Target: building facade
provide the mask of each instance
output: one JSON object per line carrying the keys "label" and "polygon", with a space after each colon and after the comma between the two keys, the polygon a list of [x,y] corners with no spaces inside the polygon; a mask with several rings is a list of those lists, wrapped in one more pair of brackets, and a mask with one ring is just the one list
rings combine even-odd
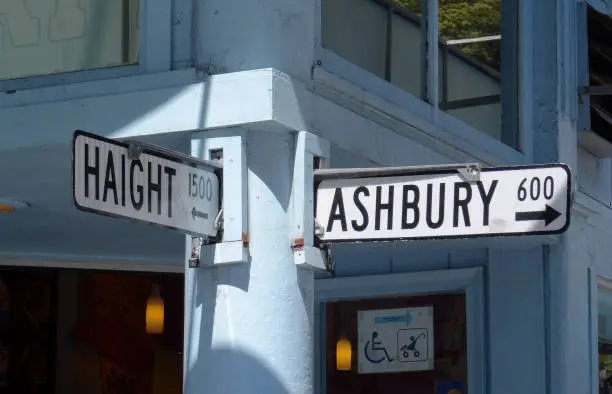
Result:
{"label": "building facade", "polygon": [[[612,316],[612,265],[607,237],[612,231],[612,153],[606,97],[606,28],[611,11],[602,0],[476,1],[410,0],[272,0],[264,1],[190,0],[56,1],[54,7],[15,0],[0,2],[0,196],[0,264],[7,267],[172,273],[184,277],[184,301],[183,322],[182,392],[298,394],[373,393],[404,389],[426,393],[590,393],[607,392],[606,348],[612,337],[605,325]],[[314,237],[313,169],[478,163],[486,167],[558,162],[568,163],[573,177],[571,226],[564,235],[329,245],[322,254]],[[174,231],[78,211],[71,202],[72,135],[78,129],[115,139],[142,141],[211,161],[222,151],[223,233],[220,242],[202,247],[202,267],[189,268],[191,238]],[[426,306],[434,307],[435,366],[424,372],[360,373],[359,311]],[[347,338],[353,353],[348,368],[339,368],[336,347],[340,338]],[[56,392],[78,392],[63,372],[56,372]],[[66,355],[60,352],[49,361],[59,365]],[[70,296],[59,292],[58,311]],[[161,376],[173,367],[156,369]]]}

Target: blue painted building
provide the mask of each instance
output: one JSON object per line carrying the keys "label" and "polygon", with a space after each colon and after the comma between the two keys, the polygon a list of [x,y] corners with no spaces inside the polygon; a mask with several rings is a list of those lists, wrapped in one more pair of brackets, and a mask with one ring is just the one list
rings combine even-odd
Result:
{"label": "blue painted building", "polygon": [[[141,392],[307,394],[372,393],[405,390],[424,393],[563,394],[607,392],[607,349],[612,343],[612,268],[609,235],[612,231],[612,111],[608,99],[611,10],[604,0],[473,1],[327,0],[228,1],[224,0],[61,0],[46,5],[20,0],[3,0],[0,5],[0,212],[0,280],[0,294],[7,294],[21,273],[43,267],[55,273],[50,299],[55,315],[46,377],[53,393],[107,392],[116,382],[147,382]],[[330,168],[479,163],[485,167],[564,161],[573,171],[572,225],[564,235],[389,243],[331,244],[328,262],[314,244],[313,163]],[[139,140],[209,160],[222,149],[223,178],[223,242],[204,246],[201,268],[188,268],[190,240],[178,232],[81,212],[73,207],[71,197],[71,142],[76,128],[122,140]],[[108,329],[104,318],[75,331],[97,351],[74,345],[73,327],[80,327],[76,292],[84,272],[136,273],[154,282],[180,280],[175,296],[161,288],[166,302],[166,327],[180,337],[180,351],[135,336],[122,342],[127,349],[141,339],[146,344],[117,356],[103,339],[120,337],[128,330],[120,324]],[[435,366],[426,372],[359,374],[360,347],[357,336],[359,311],[424,306],[434,306]],[[337,369],[336,345],[340,338],[347,338],[353,353],[348,370]],[[96,278],[88,288],[135,289],[132,280]],[[124,365],[141,365],[130,356],[156,353],[147,372],[135,372]],[[0,362],[0,391],[14,369]],[[0,353],[13,342],[0,326]],[[144,326],[145,310],[137,306],[132,315]]]}

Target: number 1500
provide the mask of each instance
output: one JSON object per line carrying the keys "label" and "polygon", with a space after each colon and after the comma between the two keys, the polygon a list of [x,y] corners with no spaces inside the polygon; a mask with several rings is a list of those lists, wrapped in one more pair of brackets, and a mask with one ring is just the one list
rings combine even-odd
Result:
{"label": "number 1500", "polygon": [[203,200],[211,201],[213,194],[213,188],[211,179],[195,173],[188,173],[188,191],[190,196],[196,198]]}

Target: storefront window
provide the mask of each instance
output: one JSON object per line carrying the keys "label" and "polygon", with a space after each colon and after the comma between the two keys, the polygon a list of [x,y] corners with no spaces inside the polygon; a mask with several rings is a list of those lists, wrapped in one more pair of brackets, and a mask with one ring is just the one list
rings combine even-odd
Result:
{"label": "storefront window", "polygon": [[[0,393],[73,394],[115,394],[119,393],[146,394],[178,393],[182,391],[184,280],[183,275],[56,269],[13,269],[5,268],[0,271]],[[153,296],[163,300],[163,311],[153,333],[146,324],[150,319],[150,300]]]}
{"label": "storefront window", "polygon": [[599,394],[612,394],[612,285],[608,285],[601,282],[598,287],[597,305],[598,315],[598,342],[599,364]]}
{"label": "storefront window", "polygon": [[[326,394],[407,393],[437,394],[442,393],[464,394],[469,392],[467,381],[468,371],[467,360],[466,305],[464,292],[386,299],[377,299],[331,302],[326,304]],[[347,340],[350,344],[349,358],[345,348]]]}
{"label": "storefront window", "polygon": [[139,23],[138,25],[140,0],[67,0],[45,1],[0,0],[0,79],[9,79],[36,76],[133,64],[138,63]]}

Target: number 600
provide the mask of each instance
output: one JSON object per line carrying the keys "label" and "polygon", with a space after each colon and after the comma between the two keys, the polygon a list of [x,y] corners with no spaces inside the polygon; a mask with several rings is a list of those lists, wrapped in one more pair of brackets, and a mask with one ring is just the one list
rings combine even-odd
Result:
{"label": "number 600", "polygon": [[529,193],[525,186],[528,180],[527,178],[524,178],[519,185],[517,193],[517,197],[519,201],[525,201],[528,196],[533,200],[539,200],[541,193],[546,200],[550,200],[554,194],[554,179],[550,176],[545,177],[543,182],[537,177],[532,178],[528,185]]}

